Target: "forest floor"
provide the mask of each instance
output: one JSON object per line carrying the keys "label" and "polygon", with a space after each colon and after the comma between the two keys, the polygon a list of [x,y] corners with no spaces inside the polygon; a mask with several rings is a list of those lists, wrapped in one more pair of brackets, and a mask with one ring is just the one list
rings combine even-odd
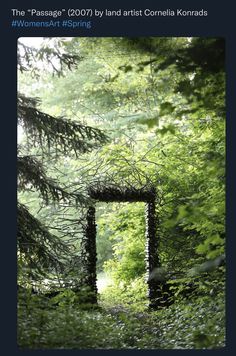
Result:
{"label": "forest floor", "polygon": [[220,297],[214,300],[200,298],[200,300],[178,302],[163,310],[153,311],[146,309],[135,311],[134,305],[129,306],[120,304],[109,305],[101,301],[99,307],[92,309],[82,309],[72,305],[62,305],[52,308],[32,308],[30,312],[21,309],[18,314],[18,341],[20,348],[29,349],[216,349],[224,347],[224,306]]}

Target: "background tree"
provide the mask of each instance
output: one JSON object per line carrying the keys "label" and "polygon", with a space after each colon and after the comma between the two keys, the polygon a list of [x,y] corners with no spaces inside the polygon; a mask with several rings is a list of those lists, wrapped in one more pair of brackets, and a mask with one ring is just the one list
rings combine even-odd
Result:
{"label": "background tree", "polygon": [[[163,262],[177,267],[177,259],[185,268],[189,252],[201,262],[201,256],[213,259],[222,254],[224,246],[224,71],[224,43],[222,39],[181,38],[91,39],[74,39],[69,46],[74,52],[78,46],[84,59],[80,62],[78,71],[84,73],[80,77],[72,73],[64,80],[55,77],[53,88],[46,93],[44,103],[48,109],[61,111],[71,115],[75,112],[85,115],[102,127],[109,127],[114,141],[103,148],[101,154],[96,156],[99,167],[99,179],[108,176],[117,182],[121,180],[127,184],[134,183],[140,185],[144,185],[151,181],[157,185],[160,200],[158,207],[161,220]],[[180,254],[183,244],[187,253]],[[47,95],[53,91],[55,99],[51,99],[52,95]],[[70,93],[64,101],[66,91]],[[62,106],[58,105],[58,101],[62,101]],[[194,260],[190,260],[189,265],[193,264]],[[215,60],[213,65],[212,60],[213,55]]]}

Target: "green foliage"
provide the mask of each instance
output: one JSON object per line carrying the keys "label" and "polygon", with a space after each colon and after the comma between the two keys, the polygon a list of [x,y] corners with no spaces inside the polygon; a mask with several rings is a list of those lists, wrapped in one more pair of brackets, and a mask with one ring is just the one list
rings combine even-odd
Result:
{"label": "green foliage", "polygon": [[43,46],[37,50],[37,49],[26,45],[20,40],[18,40],[18,50],[17,54],[18,62],[18,68],[20,72],[29,71],[37,77],[39,77],[40,66],[38,66],[39,63],[47,68],[48,71],[49,67],[52,71],[57,73],[57,75],[62,76],[64,68],[71,68],[76,66],[77,62],[81,59],[79,55],[71,54],[66,52],[65,49],[67,44],[66,39],[62,39],[54,38],[53,40],[45,41]]}
{"label": "green foliage", "polygon": [[65,155],[73,152],[77,156],[78,152],[83,152],[91,151],[92,148],[95,148],[98,143],[105,142],[107,138],[104,133],[97,129],[92,127],[80,124],[74,121],[68,120],[64,118],[52,117],[52,116],[38,110],[35,106],[35,102],[36,101],[19,94],[18,97],[18,118],[19,124],[21,124],[29,138],[28,145],[38,146],[38,144],[43,151],[47,148],[49,153],[52,145],[55,148],[57,152]]}
{"label": "green foliage", "polygon": [[106,308],[110,308],[113,306],[124,307],[134,312],[141,312],[147,309],[148,304],[147,297],[147,285],[145,281],[145,277],[143,274],[142,276],[135,278],[130,281],[113,280],[113,283],[104,290],[101,295],[101,305]]}
{"label": "green foliage", "polygon": [[19,156],[17,164],[18,168],[18,187],[19,191],[24,190],[31,188],[37,190],[41,193],[42,197],[46,204],[49,204],[49,200],[56,202],[61,201],[68,201],[72,200],[76,201],[78,200],[82,201],[83,200],[82,196],[75,194],[67,192],[66,190],[59,186],[57,182],[51,178],[47,176],[43,167],[42,163],[31,156]]}
{"label": "green foliage", "polygon": [[111,275],[114,280],[118,281],[122,280],[128,282],[143,274],[145,271],[145,234],[144,211],[144,204],[140,203],[130,204],[126,202],[120,210],[118,204],[113,204],[112,214],[104,214],[98,221],[98,225],[101,235],[103,230],[104,231],[109,227],[110,240],[112,241],[113,251],[113,258],[105,262],[104,267],[106,272]]}
{"label": "green foliage", "polygon": [[[29,162],[30,170],[25,159],[19,161],[20,170],[19,181],[23,188],[19,198],[39,220],[43,220],[55,235],[69,247],[70,264],[67,258],[62,278],[70,280],[81,279],[81,249],[80,242],[84,226],[83,209],[76,210],[72,199],[76,194],[87,199],[87,188],[101,184],[105,186],[144,187],[154,186],[157,192],[156,209],[158,217],[158,250],[161,266],[157,271],[153,271],[153,277],[167,282],[170,290],[170,299],[173,304],[159,311],[147,311],[147,284],[145,280],[145,238],[144,205],[139,203],[110,204],[97,206],[97,233],[98,271],[105,269],[112,279],[112,284],[100,294],[99,304],[102,309],[88,311],[85,302],[88,290],[73,291],[65,289],[51,301],[50,308],[44,304],[40,308],[39,297],[29,295],[26,304],[31,306],[25,319],[25,307],[19,304],[19,342],[21,347],[38,348],[190,349],[212,349],[224,347],[225,229],[225,99],[224,40],[219,38],[152,38],[75,38],[60,45],[70,55],[77,55],[80,59],[73,71],[68,69],[64,77],[51,76],[46,72],[35,81],[25,73],[20,76],[21,86],[30,98],[33,94],[40,98],[40,110],[36,108],[37,102],[30,100],[21,113],[26,119],[26,131],[33,136],[32,145],[24,146],[23,156],[28,148],[35,157],[40,153],[40,139],[43,145],[43,163],[40,167],[36,161]],[[20,253],[19,268],[23,271],[26,256],[35,262],[40,255],[42,264],[46,256],[36,249],[27,255]],[[60,206],[46,205],[42,198],[50,200],[53,196],[60,201]],[[31,243],[30,226],[37,223],[32,218],[24,234]],[[45,240],[53,257],[56,251],[47,234]],[[37,131],[31,120],[32,112],[36,117]],[[110,142],[106,141],[103,130],[109,131]],[[103,147],[90,152],[100,142],[104,143]],[[35,192],[31,192],[32,187],[42,192],[40,198]],[[43,178],[45,185],[39,185],[39,176]],[[29,60],[33,60],[35,54],[29,52]],[[79,153],[75,158],[71,153],[77,149]],[[54,52],[49,50],[46,55],[50,58]],[[39,239],[38,250],[43,242]],[[62,151],[66,156],[56,154]],[[48,157],[48,147],[51,153]]]}
{"label": "green foliage", "polygon": [[[31,278],[35,278],[37,275],[44,274],[47,269],[53,268],[60,270],[63,268],[64,260],[69,252],[68,246],[62,241],[58,240],[58,237],[49,232],[47,228],[39,221],[32,216],[24,205],[18,203],[18,211],[17,220],[18,228],[17,235],[18,239],[19,265],[19,273],[24,264],[28,267]],[[21,279],[20,272],[19,274],[19,279]]]}
{"label": "green foliage", "polygon": [[154,312],[148,311],[145,305],[145,284],[141,277],[131,285],[127,285],[123,290],[123,297],[120,288],[108,288],[101,300],[102,308],[85,310],[76,305],[75,301],[77,297],[74,293],[64,293],[58,298],[60,306],[54,307],[54,301],[50,304],[39,297],[24,299],[25,304],[19,303],[18,312],[18,343],[20,348],[41,349],[85,349],[89,348],[96,349],[216,349],[225,347],[224,293],[220,290],[215,291],[210,299],[207,295],[207,285],[204,296],[187,300],[182,300],[166,309]]}
{"label": "green foliage", "polygon": [[[208,298],[202,298],[186,304],[186,302],[175,304],[170,308],[162,313],[159,317],[161,330],[163,330],[162,336],[162,340],[167,340],[166,348],[173,349],[183,349],[187,348],[192,349],[210,349],[221,348],[225,346],[225,334],[224,330],[225,326],[224,313],[224,301],[221,294],[212,300]],[[211,318],[207,317],[211,314]]]}

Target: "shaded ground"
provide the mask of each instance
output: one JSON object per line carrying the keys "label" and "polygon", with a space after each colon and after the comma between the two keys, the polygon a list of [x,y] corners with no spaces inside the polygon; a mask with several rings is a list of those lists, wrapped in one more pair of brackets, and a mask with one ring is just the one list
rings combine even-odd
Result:
{"label": "shaded ground", "polygon": [[18,343],[21,348],[72,349],[174,349],[212,349],[224,347],[224,305],[220,296],[214,300],[205,300],[177,303],[166,309],[153,312],[146,311],[136,312],[121,305],[111,306],[101,306],[96,309],[83,310],[73,305],[61,305],[55,308],[36,304],[30,308],[19,308],[18,318],[19,322]]}

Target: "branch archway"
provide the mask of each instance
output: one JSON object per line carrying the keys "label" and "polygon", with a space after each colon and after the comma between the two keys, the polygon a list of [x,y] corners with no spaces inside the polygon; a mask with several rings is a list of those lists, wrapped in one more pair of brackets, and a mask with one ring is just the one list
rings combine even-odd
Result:
{"label": "branch archway", "polygon": [[96,264],[97,260],[96,247],[96,229],[95,210],[96,202],[145,202],[146,238],[146,266],[148,290],[149,306],[154,308],[159,307],[162,297],[163,299],[161,282],[153,277],[153,271],[160,266],[158,254],[159,237],[157,233],[158,220],[155,209],[156,205],[156,191],[154,187],[145,187],[138,189],[134,187],[101,186],[97,187],[89,187],[89,196],[94,200],[94,205],[88,208],[86,216],[86,225],[84,231],[84,235],[85,277],[85,283],[91,292],[90,303],[97,303],[97,283]]}

